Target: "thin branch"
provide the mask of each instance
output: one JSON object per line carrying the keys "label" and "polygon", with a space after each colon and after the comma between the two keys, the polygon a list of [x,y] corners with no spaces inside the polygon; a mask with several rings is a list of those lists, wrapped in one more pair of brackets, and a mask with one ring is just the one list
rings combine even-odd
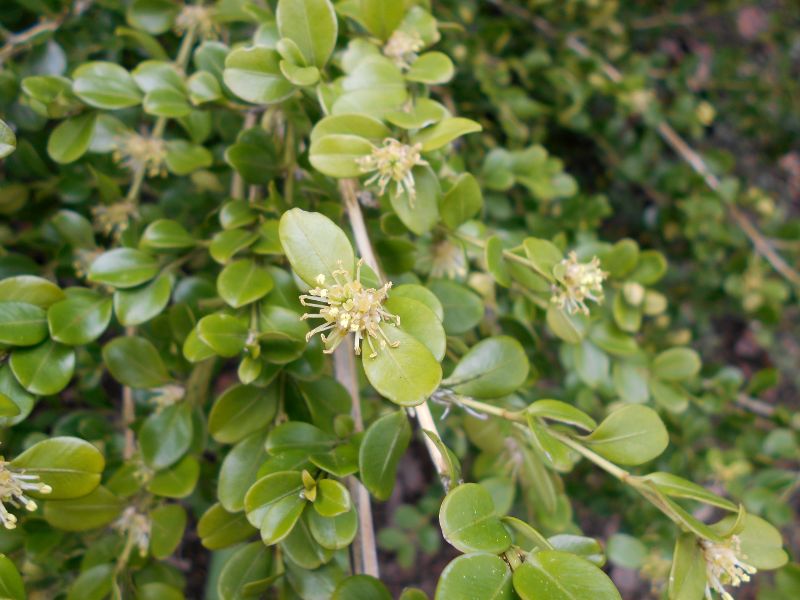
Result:
{"label": "thin branch", "polygon": [[[768,239],[763,236],[747,215],[734,205],[723,201],[730,217],[748,238],[755,249],[780,274],[796,287],[800,287],[800,273],[793,268],[777,253]],[[672,127],[667,121],[663,120],[658,125],[656,130],[665,143],[700,176],[708,188],[720,195],[720,181],[700,155]],[[574,35],[568,35],[565,40],[566,46],[583,58],[596,61],[605,75],[614,83],[620,83],[624,80],[621,72],[612,64],[591,50],[579,39]],[[511,3],[504,0],[489,0],[503,12],[524,20],[530,23],[548,37],[555,39],[558,33],[547,21],[531,13],[523,7]]]}
{"label": "thin branch", "polygon": [[[379,577],[379,565],[377,557],[376,542],[369,493],[356,477],[348,477],[348,487],[354,500],[359,522],[358,533],[352,544],[352,555],[354,572]],[[351,397],[351,413],[356,431],[363,431],[363,424],[354,356],[352,347],[348,344],[340,344],[334,352],[334,373],[336,378],[348,391]]]}

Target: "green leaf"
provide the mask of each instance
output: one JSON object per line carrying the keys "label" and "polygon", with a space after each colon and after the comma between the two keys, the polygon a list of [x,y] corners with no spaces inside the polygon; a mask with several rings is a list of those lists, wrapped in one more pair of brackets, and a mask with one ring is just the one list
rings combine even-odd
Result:
{"label": "green leaf", "polygon": [[667,381],[679,381],[689,379],[695,376],[700,371],[701,365],[701,361],[699,355],[693,349],[682,347],[671,348],[658,354],[653,362],[651,370],[654,376]]}
{"label": "green leaf", "polygon": [[361,0],[358,4],[358,10],[348,15],[358,19],[371,34],[383,41],[387,40],[402,21],[405,11],[404,3],[390,0]]}
{"label": "green leaf", "polygon": [[604,566],[606,562],[606,558],[602,547],[598,541],[592,538],[581,536],[566,534],[559,534],[548,538],[549,543],[557,550],[577,555],[600,567]]}
{"label": "green leaf", "polygon": [[[454,74],[455,70],[452,62],[448,56],[441,52],[428,52],[421,55],[415,60],[406,74],[407,80],[431,85],[445,83],[451,80]],[[480,125],[478,127],[475,131],[480,131]]]}
{"label": "green leaf", "polygon": [[312,511],[306,511],[286,538],[282,541],[281,546],[287,557],[295,564],[305,569],[311,570],[329,562],[333,555],[332,551],[319,545],[313,537],[308,522],[308,516]]}
{"label": "green leaf", "polygon": [[514,589],[523,600],[584,600],[590,596],[593,600],[621,600],[621,596],[612,582],[604,572],[592,563],[578,556],[560,551],[547,550],[530,554],[527,561],[514,571],[513,580]]}
{"label": "green leaf", "polygon": [[10,600],[24,600],[27,598],[23,581],[13,562],[9,558],[0,553],[0,597]]}
{"label": "green leaf", "polygon": [[20,302],[8,302],[0,301],[0,343],[15,346],[29,346],[37,344],[47,338],[47,320],[45,311],[36,305]]}
{"label": "green leaf", "polygon": [[154,509],[149,514],[151,521],[150,546],[150,552],[153,557],[159,560],[165,559],[173,553],[178,546],[183,536],[187,521],[187,515],[185,509],[178,504],[167,504]]}
{"label": "green leaf", "polygon": [[335,46],[338,33],[338,24],[333,6],[329,0],[279,0],[276,12],[276,20],[280,36],[291,39],[300,50],[308,65],[314,65],[321,68],[325,65]]}
{"label": "green leaf", "polygon": [[271,430],[266,440],[265,447],[268,453],[275,455],[290,451],[300,450],[310,454],[329,451],[337,442],[335,437],[313,425],[300,421],[289,421],[281,424]]}
{"label": "green leaf", "polygon": [[33,408],[34,404],[34,397],[23,389],[14,376],[9,365],[5,365],[0,368],[0,398],[2,401],[4,416],[0,416],[0,426],[4,427],[8,427],[22,421],[29,415]]}
{"label": "green leaf", "polygon": [[176,175],[188,175],[196,170],[210,167],[213,163],[213,154],[206,148],[198,144],[194,144],[183,140],[171,140],[166,143],[167,153],[165,159],[166,166],[170,172]]}
{"label": "green leaf", "polygon": [[453,600],[463,598],[469,598],[473,600],[512,600],[514,596],[512,589],[512,573],[507,563],[501,558],[493,554],[480,552],[459,556],[448,564],[442,572],[436,589],[435,600]]}
{"label": "green leaf", "polygon": [[154,412],[145,420],[139,432],[139,440],[142,456],[146,464],[156,470],[164,469],[178,462],[184,454],[188,451],[192,441],[193,429],[191,407],[186,401],[166,407],[160,412]]}
{"label": "green leaf", "polygon": [[508,549],[511,544],[511,539],[497,514],[490,494],[484,487],[478,484],[468,483],[453,488],[447,495],[442,503],[439,514],[439,521],[445,540],[462,552],[489,552],[495,554],[501,553]]}
{"label": "green leaf", "polygon": [[591,432],[597,427],[596,422],[591,417],[581,410],[567,403],[557,400],[544,399],[535,401],[525,411],[530,415],[576,426]]}
{"label": "green leaf", "polygon": [[89,494],[79,498],[64,500],[52,500],[44,503],[44,518],[53,527],[67,531],[86,531],[107,525],[116,519],[121,513],[123,506],[122,501],[103,486],[98,486]]}
{"label": "green leaf", "polygon": [[91,112],[64,120],[51,132],[47,145],[47,153],[56,163],[67,164],[75,161],[85,154],[89,148],[95,128],[96,120],[96,114]]}
{"label": "green leaf", "polygon": [[[405,130],[415,130],[423,128],[438,122],[449,115],[447,109],[440,103],[428,98],[417,98],[411,106],[409,111],[407,103],[401,110],[387,112],[383,117],[390,123]],[[469,175],[465,173],[461,175]]]}
{"label": "green leaf", "polygon": [[446,337],[441,320],[427,305],[420,301],[410,297],[397,296],[393,294],[384,304],[384,308],[389,312],[399,317],[402,325],[402,329],[413,336],[427,347],[437,361],[441,361],[444,357],[446,346]]}
{"label": "green leaf", "polygon": [[215,402],[209,415],[208,426],[209,432],[217,442],[230,444],[235,443],[256,431],[263,429],[272,421],[276,414],[278,405],[278,393],[277,386],[271,386],[266,389],[248,385],[233,385],[224,391]]}
{"label": "green leaf", "polygon": [[625,465],[638,465],[649,461],[660,455],[668,445],[668,436],[666,428],[656,412],[646,406],[638,405],[627,405],[613,412],[588,436],[583,439],[588,447],[608,460]]}
{"label": "green leaf", "polygon": [[408,93],[405,80],[399,68],[390,60],[382,56],[376,55],[362,60],[354,70],[344,79],[342,86],[344,93],[335,100],[331,111],[334,115],[359,113],[381,119],[387,113],[400,108],[408,100]]}
{"label": "green leaf", "polygon": [[104,253],[97,258],[90,267],[88,278],[91,282],[104,284],[118,288],[132,288],[147,282],[154,278],[158,272],[158,264],[155,258],[144,252],[131,248],[115,248]]}
{"label": "green leaf", "polygon": [[438,207],[441,191],[438,179],[430,167],[426,166],[417,166],[412,171],[412,175],[415,181],[416,194],[413,201],[405,190],[395,193],[390,193],[390,201],[393,209],[404,225],[410,230],[418,235],[423,235],[432,229],[439,221]]}
{"label": "green leaf", "polygon": [[126,19],[131,25],[154,35],[158,35],[167,32],[173,25],[174,19],[178,13],[179,9],[174,3],[169,0],[135,0],[130,5],[126,13]]}
{"label": "green leaf", "polygon": [[88,290],[80,289],[80,293],[71,294],[67,299],[54,304],[48,309],[47,318],[50,334],[53,340],[69,345],[76,346],[85,345],[99,338],[107,328],[112,316],[112,299]]}
{"label": "green leaf", "polygon": [[71,585],[67,596],[67,600],[102,600],[108,596],[112,589],[114,573],[114,566],[111,564],[98,564],[81,572]]}
{"label": "green leaf", "polygon": [[169,275],[162,275],[143,286],[126,290],[115,290],[113,298],[114,312],[121,325],[126,327],[139,325],[151,320],[163,312],[169,302],[172,290],[173,277]]}
{"label": "green leaf", "polygon": [[22,302],[35,305],[45,309],[57,302],[65,298],[65,294],[57,285],[46,279],[40,277],[28,275],[19,275],[21,276],[10,277],[0,280],[0,301],[9,301]]}
{"label": "green leaf", "polygon": [[171,379],[158,351],[153,344],[146,339],[138,336],[122,336],[112,340],[103,347],[103,359],[112,376],[121,383],[130,387],[142,389],[150,389],[167,384]]}
{"label": "green leaf", "polygon": [[444,310],[443,326],[448,335],[460,335],[467,332],[477,325],[483,317],[484,311],[483,303],[480,297],[468,288],[454,281],[442,279],[429,281],[428,287],[438,298]]}
{"label": "green leaf", "polygon": [[315,286],[317,276],[321,274],[326,277],[327,282],[333,282],[333,271],[343,269],[353,273],[355,268],[355,256],[349,240],[346,235],[333,221],[318,213],[308,212],[295,208],[284,212],[280,220],[279,235],[284,251],[293,269],[301,279],[311,286]]}
{"label": "green leaf", "polygon": [[39,476],[41,482],[50,486],[53,490],[47,494],[30,493],[33,497],[54,500],[62,500],[76,498],[87,495],[98,486],[105,464],[104,456],[91,444],[76,437],[55,437],[36,443],[10,462],[13,467],[23,469],[26,474]]}
{"label": "green leaf", "polygon": [[648,250],[640,252],[638,263],[633,273],[627,277],[631,280],[646,286],[654,284],[662,278],[667,268],[667,262],[664,256],[660,252],[653,250]]}
{"label": "green leaf", "polygon": [[256,104],[272,104],[280,102],[290,97],[294,92],[294,86],[281,73],[279,64],[281,59],[279,54],[273,49],[257,46],[250,48],[239,48],[229,53],[225,59],[224,80],[225,84],[238,96],[247,101]]}
{"label": "green leaf", "polygon": [[266,476],[258,480],[248,491],[245,497],[245,508],[249,522],[260,528],[262,539],[266,545],[272,545],[282,540],[289,534],[299,518],[307,502],[301,493],[304,489],[300,472],[294,471],[280,471]]}
{"label": "green leaf", "polygon": [[696,600],[703,597],[707,581],[705,562],[698,540],[694,534],[688,533],[681,533],[676,541],[671,569],[668,581],[668,600]]}
{"label": "green leaf", "polygon": [[258,238],[258,234],[245,229],[231,229],[221,232],[217,232],[212,239],[209,249],[212,258],[217,262],[223,264],[227,262],[237,253],[251,246]]}
{"label": "green leaf", "polygon": [[738,512],[738,506],[734,503],[719,496],[709,491],[705,488],[699,485],[673,474],[664,472],[653,472],[643,477],[657,486],[659,491],[668,496],[694,500],[730,511],[734,512]]}
{"label": "green leaf", "polygon": [[28,392],[39,395],[50,395],[58,393],[66,387],[72,377],[75,367],[75,354],[71,348],[51,341],[47,341],[33,348],[17,349],[12,352],[9,364],[17,380]]}
{"label": "green leaf", "polygon": [[314,510],[306,511],[304,518],[308,518],[308,523],[311,534],[318,544],[325,548],[332,550],[338,550],[349,546],[355,537],[358,527],[358,518],[355,506],[351,506],[350,510],[335,517],[324,517]]}
{"label": "green leaf", "polygon": [[224,459],[220,471],[217,488],[217,495],[220,502],[225,509],[231,512],[241,511],[245,506],[244,501],[246,493],[255,480],[260,467],[267,457],[264,447],[264,433],[256,432],[237,443]]}
{"label": "green leaf", "polygon": [[420,404],[437,389],[442,378],[441,366],[428,349],[413,336],[391,324],[382,324],[382,330],[392,345],[398,343],[396,347],[389,345],[378,349],[377,356],[371,358],[368,351],[362,352],[362,362],[367,378],[372,386],[383,396],[399,405],[411,406]]}
{"label": "green leaf", "polygon": [[177,250],[194,247],[196,243],[195,239],[189,234],[181,223],[170,219],[158,219],[149,224],[143,233],[140,242],[140,246],[144,249],[169,250]]}
{"label": "green leaf", "polygon": [[563,260],[563,254],[560,249],[551,242],[547,240],[530,237],[525,239],[524,243],[524,247],[527,258],[534,266],[537,272],[551,281],[555,281],[553,274],[553,268]]}
{"label": "green leaf", "polygon": [[345,579],[339,583],[330,600],[392,600],[392,597],[386,587],[380,580],[368,575],[354,575]]}
{"label": "green leaf", "polygon": [[369,155],[373,149],[373,145],[365,138],[348,134],[331,134],[320,137],[312,142],[309,152],[309,160],[314,168],[326,175],[338,178],[352,178],[361,176],[363,172],[356,160]]}
{"label": "green leaf", "polygon": [[147,484],[147,491],[158,496],[173,498],[184,498],[190,495],[196,486],[200,472],[200,466],[198,460],[191,455],[187,455],[171,468],[157,472]]}
{"label": "green leaf", "polygon": [[187,84],[190,102],[195,105],[199,105],[218,100],[222,97],[222,91],[218,81],[209,71],[197,71],[188,79]]}
{"label": "green leaf", "polygon": [[310,134],[310,140],[313,144],[324,137],[335,135],[346,135],[368,140],[374,144],[380,144],[386,138],[391,136],[391,130],[379,120],[370,116],[361,114],[340,114],[327,116],[316,123]]}
{"label": "green leaf", "polygon": [[16,137],[13,130],[8,125],[6,122],[0,119],[0,159],[6,158],[8,156],[16,149]]}
{"label": "green leaf", "polygon": [[648,383],[650,392],[658,405],[668,411],[675,413],[680,413],[686,410],[689,404],[689,397],[680,384],[662,381],[657,379],[651,379]]}
{"label": "green leaf", "polygon": [[248,328],[236,317],[222,313],[216,313],[202,318],[198,324],[197,329],[200,340],[211,348],[217,355],[225,357],[233,357],[239,355],[245,347],[249,334]]}
{"label": "green leaf", "polygon": [[370,425],[367,429],[359,449],[359,467],[361,480],[373,496],[380,500],[387,500],[390,496],[395,484],[398,464],[408,446],[411,436],[411,429],[404,411],[398,410],[380,418]]}
{"label": "green leaf", "polygon": [[143,109],[146,114],[162,117],[171,118],[177,118],[184,117],[190,114],[192,109],[185,92],[169,88],[161,88],[150,91],[143,98]]}
{"label": "green leaf", "polygon": [[217,592],[220,599],[239,599],[245,597],[243,589],[248,583],[256,582],[269,576],[272,569],[272,551],[259,541],[251,543],[237,550],[226,562],[221,570],[217,584]]}
{"label": "green leaf", "polygon": [[318,82],[320,78],[320,73],[318,68],[313,66],[305,67],[301,67],[282,59],[279,64],[281,72],[290,83],[299,87],[308,87],[312,86]]}
{"label": "green leaf", "polygon": [[129,72],[115,63],[98,61],[81,64],[73,74],[73,92],[82,100],[93,107],[108,110],[120,109],[138,105],[142,99],[141,91]]}
{"label": "green leaf", "polygon": [[197,524],[197,533],[201,540],[202,545],[209,550],[218,550],[246,540],[256,533],[256,529],[248,522],[246,516],[243,512],[235,513],[229,513],[218,503],[213,505],[202,515]]}
{"label": "green leaf", "polygon": [[527,379],[529,368],[529,362],[522,345],[515,339],[508,336],[495,336],[481,341],[470,349],[459,361],[450,376],[442,383],[460,394],[477,398],[499,398],[515,392]]}
{"label": "green leaf", "polygon": [[221,297],[232,307],[239,308],[260,299],[272,290],[274,283],[268,271],[251,259],[244,259],[228,263],[219,275],[217,281],[217,289]]}
{"label": "green leaf", "polygon": [[350,495],[347,489],[340,482],[330,479],[322,479],[317,482],[317,495],[313,503],[314,510],[320,515],[324,517],[335,517],[349,511],[352,506]]}
{"label": "green leaf", "polygon": [[137,591],[136,600],[184,600],[185,597],[183,593],[178,587],[157,581],[142,584]]}
{"label": "green leaf", "polygon": [[[740,556],[746,557],[745,562],[760,570],[770,570],[780,568],[788,562],[788,556],[783,547],[783,540],[780,532],[768,522],[758,516],[747,514],[744,517],[743,529],[737,533],[740,546]],[[729,531],[737,519],[737,515],[730,515],[710,527],[718,534]]]}
{"label": "green leaf", "polygon": [[421,131],[412,137],[412,143],[418,143],[422,144],[422,152],[428,152],[438,149],[448,144],[461,136],[476,132],[480,132],[482,128],[480,124],[472,120],[459,117],[448,117],[434,125]]}
{"label": "green leaf", "polygon": [[443,222],[453,230],[479,213],[483,206],[483,198],[480,186],[474,176],[469,173],[462,173],[456,180],[442,199],[440,211]]}

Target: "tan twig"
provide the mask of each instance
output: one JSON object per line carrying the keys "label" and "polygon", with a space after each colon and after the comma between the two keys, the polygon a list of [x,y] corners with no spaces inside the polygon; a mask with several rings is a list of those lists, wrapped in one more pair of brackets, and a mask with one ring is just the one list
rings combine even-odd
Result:
{"label": "tan twig", "polygon": [[[348,487],[355,504],[359,522],[358,533],[352,545],[353,572],[379,577],[379,565],[377,557],[376,541],[369,492],[355,476],[348,478]],[[351,397],[351,413],[356,431],[363,431],[363,425],[355,361],[352,347],[348,344],[340,344],[334,352],[334,373],[336,378],[348,391]]]}
{"label": "tan twig", "polygon": [[[795,286],[800,287],[800,274],[781,257],[744,212],[734,205],[723,200],[730,217],[748,238],[758,254],[768,261],[775,270]],[[655,128],[666,144],[700,176],[708,188],[719,195],[720,181],[700,155],[672,127],[667,121],[663,120]],[[565,40],[565,45],[581,57],[596,61],[605,75],[615,84],[624,81],[621,72],[612,64],[591,50],[579,39],[574,35],[568,35]],[[547,21],[531,13],[523,7],[501,0],[489,0],[503,12],[525,20],[533,25],[549,38],[557,38],[556,31]]]}

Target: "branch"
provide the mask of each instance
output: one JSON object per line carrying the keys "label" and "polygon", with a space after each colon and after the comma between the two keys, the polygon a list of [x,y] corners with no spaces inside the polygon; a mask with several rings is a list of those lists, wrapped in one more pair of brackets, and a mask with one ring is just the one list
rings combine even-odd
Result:
{"label": "branch", "polygon": [[[356,477],[352,476],[348,478],[348,487],[354,500],[359,522],[358,533],[352,544],[352,549],[354,572],[367,574],[379,578],[379,569],[374,528],[369,493]],[[336,378],[349,392],[351,399],[351,414],[357,432],[363,431],[363,424],[356,371],[353,350],[349,344],[340,344],[334,352],[334,373]]]}
{"label": "branch", "polygon": [[[775,270],[796,287],[800,287],[800,273],[793,268],[777,253],[768,239],[764,237],[744,212],[734,205],[724,202],[730,217],[749,239],[757,253],[770,263]],[[707,187],[716,193],[720,194],[720,181],[700,155],[672,127],[667,121],[661,120],[656,129],[663,141],[702,178]],[[581,57],[597,61],[604,74],[615,84],[624,81],[621,72],[612,64],[592,51],[579,39],[574,35],[569,35],[565,40],[565,45]],[[524,8],[503,0],[489,0],[503,12],[529,22],[547,37],[555,39],[557,34],[554,28],[545,20],[532,14]]]}

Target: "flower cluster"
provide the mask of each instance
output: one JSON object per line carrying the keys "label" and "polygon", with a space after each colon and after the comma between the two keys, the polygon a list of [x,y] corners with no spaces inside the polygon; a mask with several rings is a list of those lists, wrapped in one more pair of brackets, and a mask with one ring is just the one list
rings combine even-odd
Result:
{"label": "flower cluster", "polygon": [[392,60],[400,69],[407,69],[416,59],[419,51],[423,49],[425,44],[420,35],[416,32],[409,33],[401,30],[395,30],[386,43],[383,48],[384,55]]}
{"label": "flower cluster", "polygon": [[10,468],[8,463],[0,457],[0,522],[7,529],[15,529],[17,521],[17,517],[8,511],[4,504],[9,502],[12,506],[24,508],[29,511],[34,511],[38,508],[36,502],[24,494],[31,491],[44,494],[52,493],[52,488],[40,481],[38,475],[25,474],[23,470],[14,470]]}
{"label": "flower cluster", "polygon": [[206,39],[217,38],[220,32],[220,29],[214,20],[212,10],[207,6],[186,4],[177,16],[175,20],[175,30],[179,35],[191,30],[196,31],[201,38]]}
{"label": "flower cluster", "polygon": [[739,587],[741,583],[750,581],[750,576],[756,573],[757,569],[742,561],[746,557],[741,553],[740,542],[738,536],[733,536],[724,543],[715,543],[708,540],[701,539],[699,543],[705,560],[707,581],[705,595],[708,600],[712,599],[711,590],[716,591],[723,600],[734,600],[732,595],[725,590],[724,585],[730,585],[734,587]]}
{"label": "flower cluster", "polygon": [[137,210],[136,205],[132,202],[122,201],[108,205],[96,205],[91,208],[92,215],[94,219],[96,229],[107,235],[116,234],[122,234],[129,226],[130,219],[137,215]]}
{"label": "flower cluster", "polygon": [[364,184],[368,185],[377,182],[380,195],[384,194],[388,185],[393,181],[396,183],[396,194],[398,195],[404,190],[407,194],[412,207],[416,196],[415,182],[411,169],[418,165],[428,165],[427,161],[421,158],[421,144],[407,145],[393,138],[386,138],[381,147],[375,147],[370,154],[356,159],[362,173],[376,172]]}
{"label": "flower cluster", "polygon": [[112,527],[128,538],[129,543],[138,548],[140,556],[146,557],[149,547],[151,531],[151,521],[148,516],[140,512],[134,506],[128,506]]}
{"label": "flower cluster", "polygon": [[[363,258],[358,263],[354,279],[349,271],[341,268],[332,272],[334,282],[328,283],[325,276],[321,274],[316,278],[317,287],[310,289],[308,293],[300,296],[300,300],[303,305],[319,309],[318,314],[305,313],[302,319],[323,319],[324,323],[310,331],[305,338],[308,342],[316,333],[323,333],[322,338],[326,353],[331,353],[349,333],[354,333],[354,349],[356,354],[360,354],[362,340],[366,340],[371,351],[370,359],[378,355],[373,340],[378,340],[381,349],[388,345],[395,348],[400,342],[392,342],[381,328],[382,322],[392,322],[399,326],[400,318],[383,309],[383,304],[387,297],[392,284],[388,282],[378,289],[364,287],[360,280],[360,270],[363,263]],[[328,331],[333,331],[328,336],[323,334]]]}
{"label": "flower cluster", "polygon": [[569,253],[568,258],[562,260],[554,269],[558,282],[552,286],[551,302],[572,314],[579,312],[586,314],[590,312],[585,302],[589,300],[600,303],[604,300],[602,283],[609,274],[600,269],[600,260],[595,256],[589,263],[579,263],[575,251]]}
{"label": "flower cluster", "polygon": [[112,158],[134,172],[145,168],[148,177],[167,176],[166,161],[167,149],[165,141],[159,138],[147,137],[136,134],[131,134],[118,141]]}

